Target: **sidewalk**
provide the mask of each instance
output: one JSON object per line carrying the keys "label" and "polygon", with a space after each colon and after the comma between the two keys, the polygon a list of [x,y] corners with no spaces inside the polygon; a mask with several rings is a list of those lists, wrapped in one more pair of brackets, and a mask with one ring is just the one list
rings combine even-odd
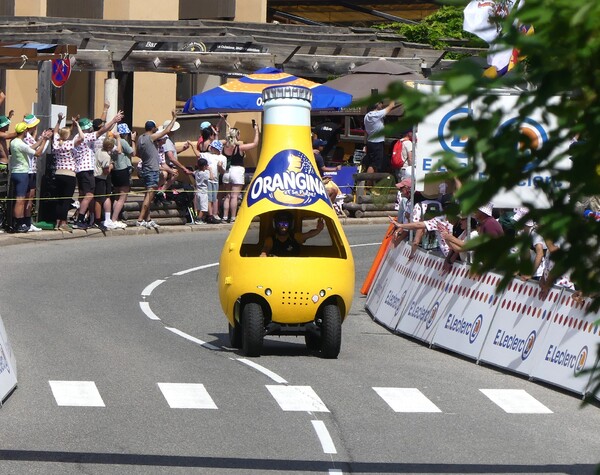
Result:
{"label": "sidewalk", "polygon": [[[210,224],[194,225],[190,224],[180,225],[162,226],[157,230],[138,227],[133,223],[124,229],[102,231],[96,228],[91,228],[87,230],[83,230],[73,229],[73,233],[64,232],[55,230],[46,230],[38,232],[30,232],[21,234],[13,233],[0,233],[0,246],[6,246],[41,241],[69,240],[87,238],[100,238],[125,235],[130,236],[188,232],[200,232],[231,229],[232,224]],[[387,217],[375,217],[371,218],[339,218],[343,226],[352,225],[362,225],[387,224],[389,221]]]}

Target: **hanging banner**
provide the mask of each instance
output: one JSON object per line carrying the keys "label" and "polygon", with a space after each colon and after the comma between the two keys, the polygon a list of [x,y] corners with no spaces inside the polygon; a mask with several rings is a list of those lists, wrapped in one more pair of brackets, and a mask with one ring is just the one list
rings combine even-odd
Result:
{"label": "hanging banner", "polygon": [[447,301],[443,302],[446,308],[439,325],[433,341],[434,346],[439,346],[456,352],[474,359],[478,359],[495,314],[501,296],[496,289],[501,277],[493,273],[478,276],[469,274],[468,266],[454,263],[448,278],[455,278],[447,293]]}
{"label": "hanging banner", "polygon": [[[491,105],[485,102],[485,98],[481,98],[471,104],[473,115],[478,118],[489,117],[500,112],[503,117],[497,132],[507,127],[511,127],[518,123],[519,131],[527,139],[520,143],[515,143],[515,151],[522,148],[526,157],[535,151],[541,150],[549,140],[549,131],[557,127],[556,117],[546,112],[543,116],[539,108],[531,112],[522,121],[518,116],[518,101],[520,97],[517,92],[495,91],[489,94],[498,98]],[[496,208],[513,208],[522,206],[526,203],[535,203],[536,208],[549,208],[550,204],[545,193],[539,188],[539,184],[549,184],[556,188],[564,188],[567,184],[555,179],[552,172],[548,170],[540,172],[535,170],[538,164],[535,160],[524,161],[521,165],[526,177],[511,189],[500,189],[491,201]],[[554,166],[555,169],[567,169],[571,167],[571,161],[565,157]],[[485,180],[484,163],[478,158],[478,164],[480,171],[480,179]],[[568,139],[564,138],[564,145],[554,152],[553,157],[560,152],[564,152],[568,146]]]}
{"label": "hanging banner", "polygon": [[9,393],[16,387],[17,383],[16,364],[16,360],[12,351],[2,319],[0,318],[0,403],[4,400]]}
{"label": "hanging banner", "polygon": [[542,380],[570,390],[580,394],[585,394],[591,378],[590,370],[594,368],[597,359],[596,351],[600,342],[600,327],[597,323],[598,317],[595,313],[586,315],[585,309],[589,308],[590,300],[577,302],[572,298],[573,292],[564,289],[560,299],[560,307],[550,317],[550,326],[540,346],[542,350],[538,362],[531,375],[535,379]]}
{"label": "hanging banner", "polygon": [[[441,151],[451,152],[461,164],[468,165],[468,158],[464,151],[468,138],[450,134],[449,126],[451,121],[468,117],[471,112],[464,99],[447,99],[441,107],[429,115],[418,125],[417,134],[417,143],[413,146],[415,183],[415,191],[425,191],[424,179],[427,174],[434,172],[434,168],[442,158],[438,155]],[[422,82],[415,81],[415,88],[424,93],[439,94],[442,83]]]}

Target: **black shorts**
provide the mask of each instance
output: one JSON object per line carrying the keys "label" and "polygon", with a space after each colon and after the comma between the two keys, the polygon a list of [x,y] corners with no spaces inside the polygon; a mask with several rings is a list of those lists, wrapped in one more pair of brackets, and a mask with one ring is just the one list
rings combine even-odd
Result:
{"label": "black shorts", "polygon": [[362,165],[366,168],[371,167],[377,172],[384,171],[384,142],[367,142],[367,151],[362,161]]}
{"label": "black shorts", "polygon": [[29,173],[28,176],[28,189],[31,190],[36,189],[37,187],[37,174],[35,173]]}
{"label": "black shorts", "polygon": [[95,182],[94,171],[81,171],[76,174],[79,192],[80,196],[82,193],[83,195],[91,193],[93,194],[95,189]]}
{"label": "black shorts", "polygon": [[129,169],[124,169],[122,170],[113,170],[111,173],[111,179],[113,187],[125,187],[130,186],[130,173]]}
{"label": "black shorts", "polygon": [[111,189],[110,184],[107,179],[95,178],[95,188],[94,193],[96,197],[100,202],[107,198],[110,193],[111,193]]}

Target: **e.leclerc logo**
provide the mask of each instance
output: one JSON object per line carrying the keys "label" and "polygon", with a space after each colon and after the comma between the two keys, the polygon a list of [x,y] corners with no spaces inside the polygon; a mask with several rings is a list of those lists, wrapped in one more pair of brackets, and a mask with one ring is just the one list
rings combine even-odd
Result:
{"label": "e.leclerc logo", "polygon": [[572,369],[575,375],[581,372],[585,366],[588,354],[588,347],[584,346],[579,352],[577,356],[569,350],[550,344],[544,360],[552,364],[563,367]]}
{"label": "e.leclerc logo", "polygon": [[406,316],[416,319],[421,322],[425,322],[426,326],[426,330],[430,328],[434,321],[439,307],[439,302],[435,302],[435,304],[430,309],[425,306],[421,306],[418,302],[413,300],[410,305]]}
{"label": "e.leclerc logo", "polygon": [[327,194],[321,179],[316,172],[308,157],[300,151],[292,149],[288,149],[279,152],[272,157],[264,171],[253,180],[248,195],[248,207],[263,199],[267,199],[275,204],[296,207],[302,207],[314,204],[320,199],[328,203]]}
{"label": "e.leclerc logo", "polygon": [[445,323],[444,328],[452,332],[455,332],[461,335],[468,335],[469,343],[473,344],[476,340],[481,330],[483,323],[483,315],[479,314],[472,322],[468,319],[450,313]]}
{"label": "e.leclerc logo", "polygon": [[537,333],[533,329],[526,339],[519,338],[516,334],[512,335],[508,334],[503,330],[499,329],[494,339],[493,344],[502,348],[512,351],[520,353],[522,361],[526,360],[531,353],[535,344]]}
{"label": "e.leclerc logo", "polygon": [[397,316],[408,291],[406,289],[400,297],[391,290],[390,290],[387,295],[384,301],[385,305],[386,305],[394,309],[394,317]]}

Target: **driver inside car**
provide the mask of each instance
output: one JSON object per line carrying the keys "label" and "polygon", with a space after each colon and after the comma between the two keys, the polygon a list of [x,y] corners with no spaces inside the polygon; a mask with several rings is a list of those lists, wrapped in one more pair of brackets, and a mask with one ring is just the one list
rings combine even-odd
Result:
{"label": "driver inside car", "polygon": [[300,254],[301,245],[307,240],[319,234],[324,229],[324,219],[318,218],[316,228],[304,233],[299,232],[293,233],[293,225],[294,221],[291,213],[286,211],[280,211],[275,214],[273,222],[274,231],[273,235],[266,238],[260,257],[271,256],[275,256],[294,257]]}

